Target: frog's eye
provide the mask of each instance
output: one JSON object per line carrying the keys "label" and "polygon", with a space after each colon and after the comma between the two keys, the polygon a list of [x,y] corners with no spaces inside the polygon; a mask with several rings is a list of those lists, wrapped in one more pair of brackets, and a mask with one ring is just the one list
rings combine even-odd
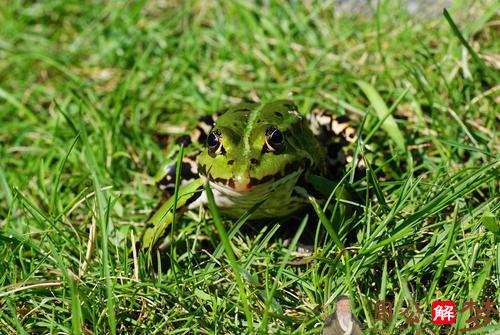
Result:
{"label": "frog's eye", "polygon": [[221,134],[220,130],[217,129],[209,134],[206,141],[209,151],[216,154],[221,152],[222,145],[221,138]]}
{"label": "frog's eye", "polygon": [[281,152],[284,146],[284,137],[280,130],[272,126],[266,130],[265,145],[264,149],[269,152]]}
{"label": "frog's eye", "polygon": [[214,133],[210,133],[207,139],[207,146],[210,148],[214,148],[218,146],[220,142],[218,136],[217,137]]}

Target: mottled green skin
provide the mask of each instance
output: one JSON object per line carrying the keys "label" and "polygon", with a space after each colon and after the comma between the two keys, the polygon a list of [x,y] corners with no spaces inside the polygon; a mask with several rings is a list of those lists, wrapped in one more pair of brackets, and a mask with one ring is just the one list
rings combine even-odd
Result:
{"label": "mottled green skin", "polygon": [[[263,104],[253,103],[242,103],[231,107],[217,117],[215,122],[202,119],[190,138],[182,163],[181,176],[187,183],[180,187],[177,208],[185,209],[194,208],[207,203],[208,199],[206,192],[194,192],[202,190],[202,185],[208,180],[217,206],[221,214],[234,218],[238,218],[259,203],[258,209],[251,215],[252,219],[266,219],[288,216],[308,205],[306,186],[311,174],[325,176],[327,159],[324,147],[313,133],[307,120],[301,116],[291,100],[279,100]],[[142,238],[144,248],[148,248],[157,243],[173,219],[170,210],[174,202],[171,197],[156,212],[149,221]],[[160,184],[174,186],[178,151],[174,150],[167,161],[159,171],[157,180],[166,182]],[[340,131],[345,128],[331,118],[320,115],[319,126],[326,125],[333,129],[341,128],[334,136],[340,136]],[[276,147],[270,139],[270,129],[279,130],[282,139]],[[208,131],[217,135],[219,146],[210,144]],[[195,195],[192,200],[189,195]]]}
{"label": "mottled green skin", "polygon": [[[324,167],[324,152],[304,119],[298,112],[296,106],[289,100],[279,100],[265,104],[244,103],[233,106],[217,119],[213,131],[220,131],[223,148],[220,153],[215,154],[205,147],[198,158],[198,168],[200,175],[204,176],[214,183],[228,187],[229,185],[238,191],[243,192],[250,190],[254,186],[272,182],[298,169],[303,169],[306,173],[313,171],[320,174]],[[280,130],[284,137],[285,144],[280,152],[266,152],[265,148],[266,130],[270,127],[275,127]]]}
{"label": "mottled green skin", "polygon": [[[301,116],[291,100],[280,100],[267,103],[242,103],[231,107],[221,114],[203,117],[187,139],[184,135],[170,151],[156,178],[163,190],[178,191],[178,197],[171,197],[158,208],[149,220],[142,237],[142,248],[154,247],[159,242],[174,218],[171,208],[175,205],[178,211],[197,208],[208,203],[209,197],[203,186],[208,182],[215,203],[222,215],[233,218],[239,218],[256,208],[251,214],[251,219],[265,219],[289,216],[311,202],[310,191],[330,194],[329,185],[324,186],[318,177],[341,171],[349,160],[348,152],[356,140],[356,131],[350,126],[347,117],[336,117],[320,109],[311,110],[307,120]],[[344,187],[339,187],[336,193],[338,197],[349,198],[348,194],[344,194]],[[179,142],[184,146],[182,162],[178,162],[179,156]],[[176,184],[177,179],[182,183]]]}

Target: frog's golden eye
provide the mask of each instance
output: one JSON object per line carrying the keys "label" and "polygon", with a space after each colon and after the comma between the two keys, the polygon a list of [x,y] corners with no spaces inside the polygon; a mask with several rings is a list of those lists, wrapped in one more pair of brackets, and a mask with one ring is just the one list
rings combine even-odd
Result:
{"label": "frog's golden eye", "polygon": [[216,154],[221,153],[223,149],[222,147],[221,134],[220,130],[218,129],[214,131],[213,131],[208,135],[206,143],[209,150],[209,152]]}
{"label": "frog's golden eye", "polygon": [[265,151],[278,153],[282,151],[285,143],[283,134],[280,130],[273,126],[272,126],[268,128],[267,128],[266,132],[265,141],[265,145],[264,147]]}

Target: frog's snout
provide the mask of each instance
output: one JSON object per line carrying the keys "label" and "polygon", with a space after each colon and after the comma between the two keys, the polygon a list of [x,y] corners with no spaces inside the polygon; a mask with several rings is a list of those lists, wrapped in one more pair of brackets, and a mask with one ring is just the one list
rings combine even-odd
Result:
{"label": "frog's snout", "polygon": [[246,174],[236,174],[232,179],[232,184],[230,181],[229,186],[238,192],[244,192],[249,190],[250,188],[250,177]]}

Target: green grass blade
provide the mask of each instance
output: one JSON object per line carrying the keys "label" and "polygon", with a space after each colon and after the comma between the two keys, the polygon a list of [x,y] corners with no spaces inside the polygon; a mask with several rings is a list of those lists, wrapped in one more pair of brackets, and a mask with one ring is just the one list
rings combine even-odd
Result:
{"label": "green grass blade", "polygon": [[272,300],[277,289],[278,284],[283,272],[292,252],[296,250],[296,247],[299,239],[303,232],[308,220],[308,216],[306,215],[300,224],[298,228],[282,261],[274,280],[272,287],[267,297],[265,304],[265,309],[261,324],[259,328],[259,332],[268,332],[268,319]]}
{"label": "green grass blade", "polygon": [[449,229],[446,244],[442,253],[440,263],[437,269],[431,282],[431,284],[427,294],[427,305],[433,300],[436,298],[433,295],[441,275],[445,267],[446,261],[447,261],[452,247],[456,240],[455,237],[457,230],[458,218],[457,220],[458,206],[456,203],[453,218],[453,225]]}
{"label": "green grass blade", "polygon": [[340,251],[344,249],[344,246],[339,237],[337,232],[333,226],[332,222],[327,218],[324,212],[320,206],[315,198],[311,196],[308,196],[309,200],[313,207],[320,221],[330,236],[333,240],[335,244]]}
{"label": "green grass blade", "polygon": [[[395,120],[392,116],[390,111],[380,95],[371,85],[366,82],[359,80],[354,81],[360,88],[367,97],[375,111],[377,116],[379,120],[383,120],[382,126],[391,138],[395,143],[398,149],[402,151],[406,151],[406,147],[404,138]],[[394,107],[393,111],[396,109]]]}
{"label": "green grass blade", "polygon": [[81,333],[82,322],[83,320],[81,308],[80,303],[78,286],[74,280],[70,280],[71,300],[71,311],[72,329],[72,333],[77,335]]}
{"label": "green grass blade", "polygon": [[499,83],[500,79],[497,73],[487,67],[482,60],[473,49],[463,36],[446,8],[443,9],[443,14],[446,20],[449,24],[453,32],[463,45],[468,51],[474,60],[482,70],[493,78],[495,82]]}
{"label": "green grass blade", "polygon": [[109,330],[112,335],[116,335],[116,323],[115,304],[113,294],[113,282],[111,278],[111,272],[109,264],[108,235],[108,231],[110,204],[111,198],[107,199],[103,191],[102,190],[100,178],[98,174],[99,168],[92,150],[90,146],[89,140],[86,129],[81,122],[81,117],[80,119],[80,132],[84,149],[84,154],[93,182],[97,205],[96,219],[99,224],[100,235],[101,239],[102,257],[102,269],[104,278],[106,294],[107,315],[109,326]]}
{"label": "green grass blade", "polygon": [[239,288],[239,292],[247,322],[247,330],[249,334],[254,334],[253,325],[253,318],[250,309],[249,309],[247,293],[241,277],[241,270],[235,256],[229,239],[217,209],[212,191],[208,182],[205,185],[205,191],[207,194],[208,205],[213,218],[213,220],[231,266],[235,275],[236,281]]}
{"label": "green grass blade", "polygon": [[69,156],[77,142],[79,138],[79,134],[78,134],[73,141],[70,146],[70,147],[67,152],[62,161],[61,161],[57,171],[56,177],[50,199],[49,207],[51,214],[53,214],[54,215],[58,193],[59,193],[60,185],[60,181],[63,169]]}
{"label": "green grass blade", "polygon": [[[152,248],[157,241],[164,235],[166,230],[170,225],[173,219],[172,210],[174,206],[174,197],[167,199],[153,215],[148,222],[146,227],[143,232],[141,239],[141,247],[143,250]],[[178,206],[184,206],[188,200],[192,197],[194,193],[199,192],[203,184],[203,179],[196,179],[191,182],[179,188],[176,205]]]}

